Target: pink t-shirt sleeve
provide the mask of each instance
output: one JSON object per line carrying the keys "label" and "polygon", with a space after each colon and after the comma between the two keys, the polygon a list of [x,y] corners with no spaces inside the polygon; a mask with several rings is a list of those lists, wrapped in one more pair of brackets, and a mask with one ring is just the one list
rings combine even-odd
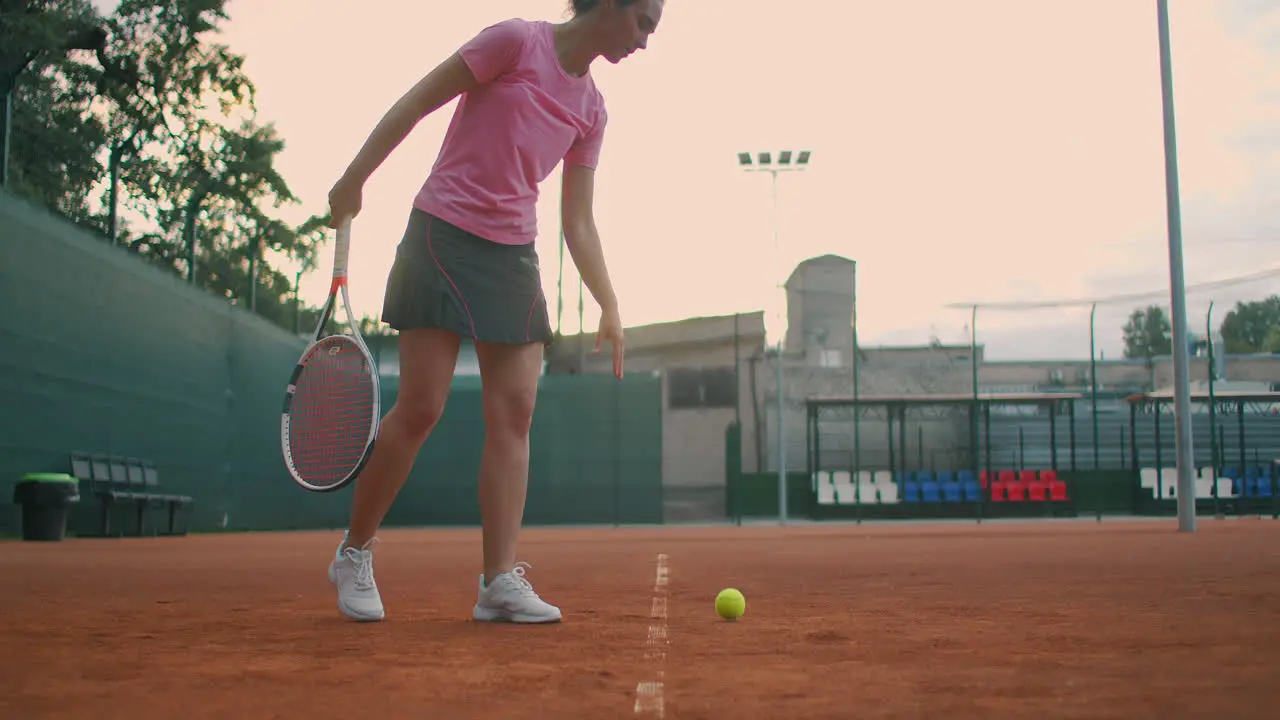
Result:
{"label": "pink t-shirt sleeve", "polygon": [[479,83],[484,84],[492,81],[517,64],[529,33],[529,23],[520,19],[510,19],[487,27],[466,43],[459,50],[459,55],[468,66]]}
{"label": "pink t-shirt sleeve", "polygon": [[598,108],[597,119],[589,131],[573,143],[566,155],[565,160],[566,164],[575,164],[594,169],[598,167],[608,115],[603,105]]}

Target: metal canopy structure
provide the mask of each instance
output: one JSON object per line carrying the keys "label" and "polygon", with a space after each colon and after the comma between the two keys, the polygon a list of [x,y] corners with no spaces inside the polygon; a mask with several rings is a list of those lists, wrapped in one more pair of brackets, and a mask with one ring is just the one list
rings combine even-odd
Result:
{"label": "metal canopy structure", "polygon": [[[1075,403],[1085,396],[1077,393],[1052,393],[915,394],[911,395],[830,396],[813,396],[806,398],[806,470],[811,475],[820,469],[821,448],[819,427],[824,417],[833,417],[878,420],[888,423],[889,470],[899,470],[897,459],[907,444],[906,422],[908,410],[915,411],[920,419],[937,420],[955,417],[957,412],[964,413],[970,425],[970,439],[986,441],[981,443],[971,441],[968,450],[969,461],[962,466],[977,471],[990,464],[990,457],[985,464],[979,456],[981,447],[986,447],[990,454],[990,416],[992,407],[1011,406],[1046,408],[1050,426],[1056,425],[1056,417],[1064,414],[1070,416],[1071,447],[1074,455]],[[861,458],[855,456],[851,469],[856,472],[863,469]],[[985,426],[987,432],[979,433],[980,425]],[[1051,450],[1056,462],[1056,447]]]}

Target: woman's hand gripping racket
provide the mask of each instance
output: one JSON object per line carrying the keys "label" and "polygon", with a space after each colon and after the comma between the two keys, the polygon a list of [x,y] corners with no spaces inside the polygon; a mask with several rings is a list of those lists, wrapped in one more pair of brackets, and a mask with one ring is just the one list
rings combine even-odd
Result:
{"label": "woman's hand gripping racket", "polygon": [[[322,492],[334,491],[345,487],[357,477],[372,450],[380,419],[380,396],[378,370],[359,330],[359,324],[349,300],[347,270],[351,222],[349,218],[338,224],[332,285],[312,340],[297,363],[286,389],[281,421],[281,438],[284,460],[294,480],[305,489]],[[347,334],[327,334],[339,291],[346,310]]]}

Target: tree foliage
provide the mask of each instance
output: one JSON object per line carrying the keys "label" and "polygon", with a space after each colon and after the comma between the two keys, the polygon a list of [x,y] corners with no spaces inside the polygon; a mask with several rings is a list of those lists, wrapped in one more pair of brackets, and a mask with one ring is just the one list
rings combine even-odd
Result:
{"label": "tree foliage", "polygon": [[[314,215],[297,227],[281,220],[275,212],[298,201],[274,164],[285,143],[273,126],[258,121],[254,85],[244,72],[244,59],[216,40],[221,23],[228,19],[225,0],[124,0],[109,18],[99,18],[86,0],[25,1],[25,12],[13,12],[15,0],[0,0],[5,12],[0,39],[0,63],[26,62],[15,83],[11,190],[94,230],[150,260],[237,304],[248,305],[289,330],[294,327],[293,278],[286,276],[268,260],[274,255],[290,258],[310,270],[325,236],[326,217]],[[98,29],[97,49],[67,49],[94,44],[75,41]]]}
{"label": "tree foliage", "polygon": [[1280,296],[1273,295],[1259,301],[1239,302],[1224,318],[1221,325],[1221,331],[1225,352],[1232,354],[1244,354],[1266,352],[1275,353],[1280,351]]}
{"label": "tree foliage", "polygon": [[1140,358],[1147,359],[1172,354],[1172,329],[1168,318],[1161,307],[1153,305],[1148,307],[1134,310],[1123,328],[1124,354],[1125,358]]}
{"label": "tree foliage", "polygon": [[[1218,353],[1235,354],[1269,353],[1280,354],[1280,295],[1271,295],[1261,300],[1239,301],[1220,323],[1221,345],[1215,345],[1214,351]],[[1172,354],[1172,336],[1170,322],[1163,309],[1157,306],[1133,310],[1123,329],[1125,356],[1131,358],[1149,358]],[[1196,339],[1190,349],[1194,352],[1202,350],[1207,343],[1204,339]]]}

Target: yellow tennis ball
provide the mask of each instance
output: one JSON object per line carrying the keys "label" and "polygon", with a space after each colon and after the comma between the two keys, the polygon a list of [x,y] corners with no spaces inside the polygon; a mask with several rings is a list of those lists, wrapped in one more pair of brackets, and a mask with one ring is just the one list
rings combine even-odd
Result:
{"label": "yellow tennis ball", "polygon": [[715,607],[717,614],[726,619],[736,619],[745,613],[746,602],[744,596],[738,589],[728,588],[719,592],[715,601]]}

